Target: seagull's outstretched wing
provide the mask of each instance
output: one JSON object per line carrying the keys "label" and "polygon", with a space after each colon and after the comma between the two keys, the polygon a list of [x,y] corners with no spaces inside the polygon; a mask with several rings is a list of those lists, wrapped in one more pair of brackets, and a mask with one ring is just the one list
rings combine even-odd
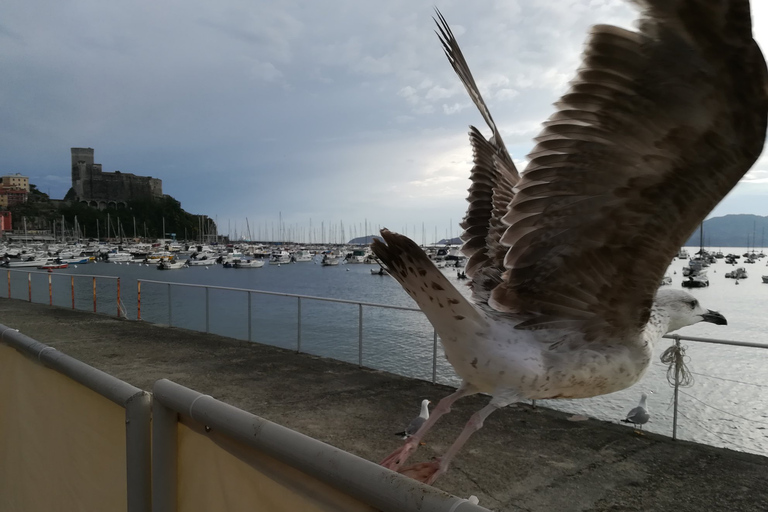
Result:
{"label": "seagull's outstretched wing", "polygon": [[503,282],[493,290],[489,304],[498,311],[518,313],[530,318],[517,328],[576,328],[586,332],[617,336],[639,332],[648,321],[654,294],[672,257],[707,214],[743,176],[761,153],[766,133],[767,89],[765,60],[752,37],[748,0],[635,0],[645,8],[637,33],[610,26],[594,26],[587,44],[579,72],[542,131],[503,220],[509,225],[500,242],[509,248],[505,257]]}
{"label": "seagull's outstretched wing", "polygon": [[501,220],[508,210],[508,206],[514,194],[513,189],[520,177],[506,148],[496,125],[483,99],[454,36],[442,14],[436,9],[438,34],[447,58],[492,132],[491,138],[487,141],[477,128],[470,127],[470,140],[473,150],[474,165],[470,177],[472,183],[467,200],[469,204],[467,213],[461,225],[464,230],[461,238],[464,242],[462,253],[469,258],[465,271],[472,279],[471,285],[476,299],[486,301],[490,291],[501,282],[501,275],[504,270],[503,261],[507,249],[498,242],[507,228]]}

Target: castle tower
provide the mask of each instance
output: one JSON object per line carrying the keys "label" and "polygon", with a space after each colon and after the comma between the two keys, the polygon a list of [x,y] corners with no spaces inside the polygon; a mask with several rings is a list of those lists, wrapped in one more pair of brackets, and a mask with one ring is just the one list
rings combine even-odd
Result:
{"label": "castle tower", "polygon": [[72,172],[72,187],[77,197],[80,198],[85,196],[84,184],[90,180],[94,162],[94,150],[91,148],[71,148]]}

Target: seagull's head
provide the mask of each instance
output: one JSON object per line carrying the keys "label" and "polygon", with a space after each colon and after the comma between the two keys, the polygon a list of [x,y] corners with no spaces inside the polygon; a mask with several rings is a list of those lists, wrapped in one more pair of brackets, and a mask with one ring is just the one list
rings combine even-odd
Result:
{"label": "seagull's head", "polygon": [[701,306],[697,298],[690,294],[681,290],[667,289],[661,289],[657,292],[655,304],[668,314],[669,318],[667,333],[702,321],[712,323],[718,325],[727,325],[727,321],[723,315],[718,312],[710,310]]}

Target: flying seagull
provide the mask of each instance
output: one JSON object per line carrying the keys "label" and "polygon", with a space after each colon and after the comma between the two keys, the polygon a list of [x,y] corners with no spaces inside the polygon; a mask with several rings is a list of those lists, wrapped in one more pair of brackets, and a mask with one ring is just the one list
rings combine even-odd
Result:
{"label": "flying seagull", "polygon": [[[760,154],[765,140],[768,87],[765,60],[752,37],[749,0],[635,0],[642,10],[637,32],[599,24],[591,30],[577,75],[545,124],[523,174],[517,171],[448,24],[438,10],[436,21],[445,53],[492,133],[488,140],[473,126],[469,133],[474,160],[462,241],[473,300],[467,300],[409,238],[385,229],[381,232],[384,242],[373,241],[373,251],[424,312],[439,334],[447,358],[463,382],[456,392],[441,400],[421,429],[381,464],[430,484],[445,471],[456,454],[493,411],[524,399],[579,398],[611,393],[634,385],[648,369],[656,342],[666,333],[703,321],[723,325],[727,320],[684,291],[659,289],[664,272],[677,251],[702,220],[748,170]],[[458,438],[440,459],[403,469],[403,465],[425,435],[458,398],[478,393],[491,394],[491,402],[473,415]]]}
{"label": "flying seagull", "polygon": [[431,402],[425,398],[421,403],[421,407],[420,414],[410,422],[404,431],[396,433],[395,435],[399,436],[403,439],[407,439],[416,433],[429,417],[429,411],[428,406]]}
{"label": "flying seagull", "polygon": [[647,395],[646,393],[642,393],[638,406],[630,410],[625,419],[620,421],[627,423],[632,423],[636,429],[640,427],[641,430],[643,425],[648,422],[650,418],[646,405]]}

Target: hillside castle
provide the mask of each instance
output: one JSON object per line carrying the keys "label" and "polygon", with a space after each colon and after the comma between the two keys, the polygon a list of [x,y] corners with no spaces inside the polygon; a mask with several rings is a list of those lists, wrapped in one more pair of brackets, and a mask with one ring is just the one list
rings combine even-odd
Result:
{"label": "hillside castle", "polygon": [[162,189],[162,180],[150,177],[138,176],[133,174],[116,171],[114,173],[102,172],[102,165],[94,163],[94,148],[71,148],[72,170],[72,192],[76,201],[104,210],[108,207],[117,208],[126,207],[126,203],[131,200],[159,198],[163,196]]}

